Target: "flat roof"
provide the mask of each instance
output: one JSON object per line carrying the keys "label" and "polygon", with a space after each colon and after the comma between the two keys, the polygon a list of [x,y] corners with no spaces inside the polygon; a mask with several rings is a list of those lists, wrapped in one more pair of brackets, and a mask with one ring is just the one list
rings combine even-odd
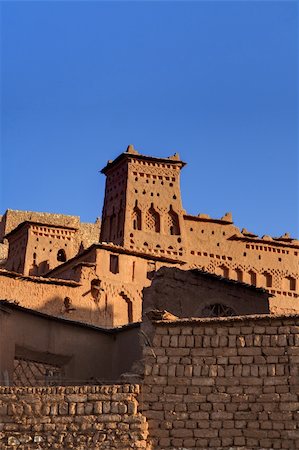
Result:
{"label": "flat roof", "polygon": [[53,228],[66,229],[76,231],[77,229],[78,228],[68,226],[56,225],[52,224],[48,224],[44,222],[30,221],[26,220],[26,221],[21,222],[18,226],[11,231],[2,237],[6,239],[14,234],[24,227],[26,227],[27,225],[28,229],[30,225],[35,225],[45,227]]}
{"label": "flat roof", "polygon": [[137,153],[131,153],[127,151],[122,153],[112,161],[108,161],[107,165],[100,171],[101,173],[105,174],[112,168],[124,159],[131,158],[142,160],[146,160],[158,163],[180,165],[178,166],[183,167],[187,164],[186,163],[180,160],[176,159],[172,159],[172,157],[166,158],[148,156]]}

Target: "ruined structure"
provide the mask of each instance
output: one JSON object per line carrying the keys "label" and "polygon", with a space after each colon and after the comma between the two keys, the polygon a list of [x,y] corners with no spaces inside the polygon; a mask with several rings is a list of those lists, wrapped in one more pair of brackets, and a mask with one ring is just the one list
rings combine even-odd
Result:
{"label": "ruined structure", "polygon": [[149,286],[154,272],[163,266],[179,267],[185,270],[195,268],[233,280],[266,289],[272,296],[270,300],[270,312],[276,313],[298,312],[299,278],[298,269],[299,241],[286,234],[280,237],[259,236],[234,226],[230,212],[219,219],[214,219],[205,214],[190,215],[183,209],[180,190],[180,173],[185,164],[177,154],[167,158],[146,157],[138,153],[131,145],[126,151],[108,163],[102,171],[106,176],[105,197],[101,223],[83,224],[75,217],[37,213],[27,213],[8,210],[3,216],[0,228],[2,268],[0,272],[0,298],[19,301],[21,305],[58,316],[65,316],[107,327],[116,326],[141,320],[142,288]]}

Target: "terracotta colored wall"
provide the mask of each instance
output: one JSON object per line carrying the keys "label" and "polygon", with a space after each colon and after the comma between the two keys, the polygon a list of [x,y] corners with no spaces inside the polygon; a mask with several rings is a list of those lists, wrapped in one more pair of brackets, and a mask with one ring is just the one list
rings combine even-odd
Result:
{"label": "terracotta colored wall", "polygon": [[221,449],[241,448],[252,449],[298,449],[299,439],[298,425],[299,387],[298,369],[299,347],[299,316],[290,317],[252,316],[252,318],[179,320],[172,322],[159,322],[154,325],[154,334],[152,347],[145,348],[145,374],[141,410],[148,420],[149,426],[149,435],[156,449],[202,448]]}
{"label": "terracotta colored wall", "polygon": [[[245,230],[241,231],[234,225],[230,214],[226,214],[220,219],[212,219],[205,215],[193,216],[187,215],[182,206],[180,187],[180,170],[183,165],[178,156],[174,156],[169,159],[154,159],[139,155],[132,147],[129,151],[104,171],[107,176],[103,214],[103,223],[101,239],[123,246],[129,252],[143,252],[153,256],[167,257],[185,261],[185,269],[198,268],[233,279],[263,287],[276,296],[270,302],[271,312],[277,314],[298,312],[299,284],[298,262],[299,254],[299,241],[286,236],[278,239],[265,236],[259,239]],[[109,326],[123,324],[131,320],[139,320],[141,315],[141,290],[148,285],[144,260],[132,255],[120,256],[120,273],[111,275],[109,268],[110,251],[103,251],[101,256],[97,256],[96,278],[102,280],[103,286],[102,296],[99,304],[95,303],[88,293],[87,285],[81,299],[76,303],[77,311],[73,313],[74,317],[83,317],[89,321]],[[8,210],[1,219],[0,234],[11,230],[24,220],[33,220],[52,225],[70,226],[76,229],[71,247],[67,257],[73,256],[93,242],[98,242],[100,223],[92,224],[80,224],[78,216],[71,216]],[[89,284],[91,280],[80,268],[75,270],[64,267],[50,276],[72,279]],[[49,260],[51,267],[59,263],[51,256],[57,253],[57,248],[52,249],[48,240],[41,240],[37,247],[41,262]],[[32,241],[26,250],[26,265],[22,262],[17,248],[13,257],[20,271],[32,270],[32,259],[36,245]],[[133,319],[128,312],[128,300],[133,306]],[[23,302],[24,297],[18,288],[14,288],[20,293],[19,301]],[[5,255],[5,247],[1,246],[0,257]],[[79,308],[86,311],[78,316]],[[39,305],[44,303],[44,297],[41,297]],[[57,314],[57,309],[51,309],[53,314]],[[8,269],[13,269],[12,265],[8,265]],[[140,225],[137,219],[140,214]],[[32,290],[33,298],[36,291]]]}
{"label": "terracotta colored wall", "polygon": [[63,449],[124,449],[146,449],[147,425],[144,415],[137,413],[139,385],[114,385],[109,386],[55,387],[31,388],[0,388],[0,421],[1,425],[0,440],[0,449],[7,450],[15,448],[30,449],[50,448]]}
{"label": "terracotta colored wall", "polygon": [[[4,266],[8,270],[17,271],[26,275],[31,274],[41,275],[62,263],[57,260],[57,251],[62,248],[65,251],[67,259],[74,257],[80,251],[99,241],[100,227],[100,221],[98,220],[94,223],[80,223],[80,218],[77,216],[69,216],[58,214],[43,213],[20,211],[8,210],[2,218],[0,230],[0,242],[4,235],[10,232],[23,222],[26,221],[38,222],[45,225],[36,225],[32,224],[27,232],[25,246],[23,244],[23,237],[26,227],[16,235],[13,236],[9,239],[12,241],[10,247],[15,247],[16,251],[7,253],[5,245],[1,245],[2,259],[9,258]],[[34,265],[34,252],[36,256],[35,260],[37,268]],[[19,261],[21,257],[22,265],[20,266]]]}
{"label": "terracotta colored wall", "polygon": [[[128,249],[148,252],[152,254],[169,256],[187,261],[186,268],[197,267],[233,279],[264,287],[286,304],[287,311],[292,312],[299,294],[299,275],[298,271],[299,241],[287,238],[277,239],[265,235],[262,239],[245,230],[241,231],[233,224],[231,214],[226,214],[220,219],[212,219],[207,215],[191,216],[186,214],[182,207],[180,188],[180,170],[183,164],[180,160],[155,160],[145,157],[140,158],[129,150],[125,157],[117,164],[106,170],[107,179],[104,210],[106,221],[105,239],[123,245]],[[119,231],[124,237],[120,240],[109,235],[109,217],[120,209],[120,200],[123,209],[125,201],[125,226],[114,220],[114,226],[119,223]],[[127,184],[120,188],[117,176],[127,177]],[[173,219],[169,213],[171,209],[177,216],[178,226],[174,228]],[[159,227],[155,230],[155,215],[158,215]],[[275,303],[275,313],[282,312]],[[140,216],[139,226],[136,228],[136,218]],[[171,223],[173,230],[177,227],[177,232],[171,235]],[[251,272],[255,273],[256,281],[252,281]]]}

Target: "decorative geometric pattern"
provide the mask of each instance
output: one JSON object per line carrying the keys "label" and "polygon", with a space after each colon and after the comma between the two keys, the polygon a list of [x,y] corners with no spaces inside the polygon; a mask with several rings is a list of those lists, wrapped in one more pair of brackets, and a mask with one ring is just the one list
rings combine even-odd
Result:
{"label": "decorative geometric pattern", "polygon": [[180,233],[178,216],[172,209],[168,212],[167,219],[167,227],[171,235],[179,235]]}
{"label": "decorative geometric pattern", "polygon": [[145,224],[146,222],[146,228],[151,231],[159,232],[160,230],[160,217],[159,215],[151,205],[151,208],[147,211],[146,215],[146,219]]}
{"label": "decorative geometric pattern", "polygon": [[215,304],[214,304],[206,306],[202,311],[202,315],[205,317],[228,317],[236,315],[236,313],[233,309],[226,305],[219,303]]}
{"label": "decorative geometric pattern", "polygon": [[57,384],[61,381],[61,369],[56,366],[44,363],[22,359],[15,359],[14,362],[13,385],[16,386],[41,386]]}

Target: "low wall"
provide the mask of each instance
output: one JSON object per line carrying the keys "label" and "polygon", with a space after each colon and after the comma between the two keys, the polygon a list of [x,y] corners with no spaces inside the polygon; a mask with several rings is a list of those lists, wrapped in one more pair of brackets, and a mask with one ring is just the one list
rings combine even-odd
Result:
{"label": "low wall", "polygon": [[154,322],[153,346],[145,348],[145,377],[142,389],[142,412],[147,417],[149,425],[149,435],[155,449],[191,449],[195,448],[224,449],[292,449],[299,448],[299,431],[298,427],[299,409],[299,316],[292,317],[251,316],[235,318],[179,320],[172,322]]}
{"label": "low wall", "polygon": [[27,450],[44,448],[55,449],[70,449],[74,448],[82,450],[89,449],[146,449],[147,427],[146,418],[137,412],[139,385],[108,385],[106,386],[60,387],[26,388],[6,388],[0,387],[0,448],[4,450],[18,449]]}
{"label": "low wall", "polygon": [[[153,323],[152,346],[144,348],[145,362],[145,375],[141,386],[129,384],[124,385],[68,387],[14,388],[0,388],[0,450],[49,448],[54,449],[135,449],[139,448],[161,450],[217,449],[228,450],[278,449],[287,450],[299,448],[299,316],[280,317],[264,316],[239,317],[218,319],[181,319],[173,321],[160,321]],[[149,328],[144,325],[144,332],[150,340]]]}

